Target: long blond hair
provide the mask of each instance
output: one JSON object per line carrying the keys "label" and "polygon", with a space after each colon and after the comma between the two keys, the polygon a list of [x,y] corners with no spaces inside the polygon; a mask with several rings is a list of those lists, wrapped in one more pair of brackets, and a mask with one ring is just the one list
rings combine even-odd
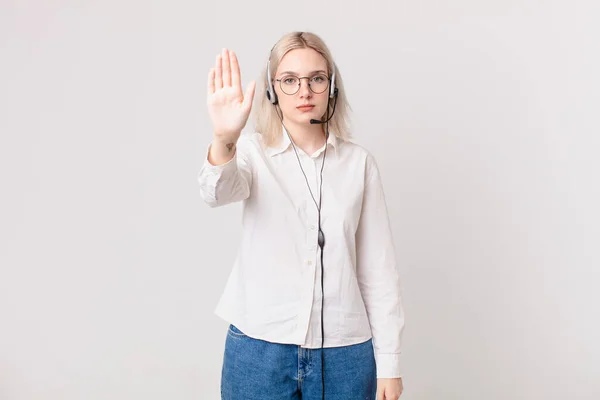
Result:
{"label": "long blond hair", "polygon": [[[337,101],[335,112],[329,122],[329,131],[344,140],[350,139],[349,122],[349,113],[351,109],[345,94],[342,77],[325,42],[318,35],[308,32],[290,32],[281,37],[270,52],[270,70],[272,75],[268,79],[273,79],[280,62],[284,55],[293,49],[311,48],[321,54],[327,62],[329,77],[335,70],[335,85],[338,89]],[[277,113],[276,106],[271,103],[266,96],[267,82],[267,69],[266,62],[257,86],[257,92],[258,106],[253,107],[256,132],[261,134],[266,145],[273,146],[277,144],[281,138],[283,133],[281,121]],[[335,99],[329,101],[328,111],[331,116]],[[326,115],[320,120],[326,120]]]}

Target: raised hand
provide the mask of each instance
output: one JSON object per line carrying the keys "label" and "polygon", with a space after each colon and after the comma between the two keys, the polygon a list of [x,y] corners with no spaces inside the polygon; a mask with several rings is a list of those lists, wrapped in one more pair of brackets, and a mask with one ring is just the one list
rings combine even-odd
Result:
{"label": "raised hand", "polygon": [[235,145],[247,121],[251,109],[256,85],[255,80],[249,83],[245,92],[242,93],[240,70],[237,57],[233,51],[224,48],[221,54],[217,55],[215,68],[211,68],[208,75],[208,85],[207,102],[209,114],[212,121],[214,135],[213,142],[226,146],[231,151]]}

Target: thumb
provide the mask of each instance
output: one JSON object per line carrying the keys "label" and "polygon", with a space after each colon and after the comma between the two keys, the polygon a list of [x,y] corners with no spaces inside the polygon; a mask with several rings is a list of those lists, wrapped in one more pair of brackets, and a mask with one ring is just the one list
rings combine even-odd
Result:
{"label": "thumb", "polygon": [[257,82],[253,81],[248,84],[248,85],[244,95],[243,105],[243,109],[247,111],[251,110],[252,104],[252,103],[255,91],[256,83]]}

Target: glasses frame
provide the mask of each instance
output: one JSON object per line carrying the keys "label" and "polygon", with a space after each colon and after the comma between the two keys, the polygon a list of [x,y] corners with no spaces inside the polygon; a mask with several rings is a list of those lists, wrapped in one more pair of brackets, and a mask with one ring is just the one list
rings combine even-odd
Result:
{"label": "glasses frame", "polygon": [[[279,79],[273,79],[278,82],[282,93],[290,96],[295,95],[300,90],[301,86],[301,79],[307,79],[308,86],[310,91],[315,94],[321,94],[325,92],[329,89],[331,82],[331,78],[325,74],[316,74],[311,77],[306,76],[300,77],[293,75],[286,75]],[[294,77],[299,80],[297,88],[295,92],[290,94],[285,91],[282,86],[282,80],[288,77]],[[311,87],[310,80],[321,75],[327,79],[327,85],[323,91],[319,92],[315,92]]]}

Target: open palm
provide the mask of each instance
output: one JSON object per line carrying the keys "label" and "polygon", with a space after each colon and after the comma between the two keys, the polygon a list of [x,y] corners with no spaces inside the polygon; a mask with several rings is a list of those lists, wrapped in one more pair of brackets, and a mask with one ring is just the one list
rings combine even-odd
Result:
{"label": "open palm", "polygon": [[245,93],[242,93],[240,70],[237,57],[233,51],[224,48],[216,58],[216,67],[209,70],[208,83],[207,104],[210,117],[212,121],[215,138],[224,143],[236,142],[249,117],[255,90],[255,81],[250,82]]}

